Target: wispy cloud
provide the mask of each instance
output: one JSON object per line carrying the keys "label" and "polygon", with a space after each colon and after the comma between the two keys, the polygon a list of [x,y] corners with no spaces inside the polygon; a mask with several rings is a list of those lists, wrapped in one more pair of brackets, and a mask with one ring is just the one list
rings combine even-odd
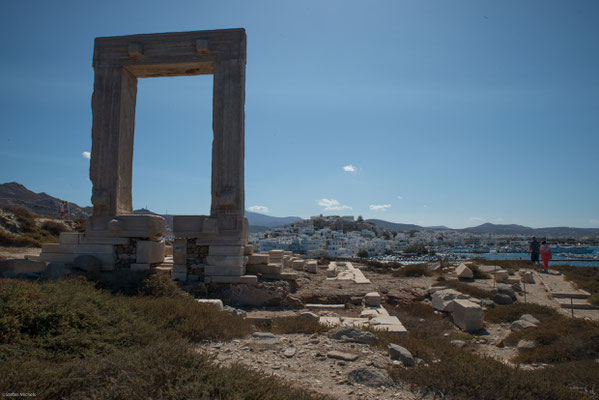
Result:
{"label": "wispy cloud", "polygon": [[255,205],[248,207],[249,212],[250,211],[260,213],[268,213],[269,211],[268,207],[265,206]]}
{"label": "wispy cloud", "polygon": [[383,205],[369,205],[369,209],[373,211],[385,211],[392,206],[389,204],[385,204]]}
{"label": "wispy cloud", "polygon": [[338,200],[333,199],[329,199],[323,198],[324,199],[317,200],[318,205],[324,207],[324,211],[339,210],[348,209],[352,209],[352,207],[345,205],[341,205]]}
{"label": "wispy cloud", "polygon": [[86,159],[90,159],[91,157],[91,153],[89,152],[82,152],[82,157]]}
{"label": "wispy cloud", "polygon": [[397,199],[402,200],[403,200],[403,198],[400,194],[399,196],[398,194]]}
{"label": "wispy cloud", "polygon": [[486,220],[486,219],[478,217],[471,217],[469,218],[471,221],[478,222],[485,222]]}
{"label": "wispy cloud", "polygon": [[599,225],[599,219],[598,219],[592,218],[594,219],[590,219],[589,222],[591,224],[595,225]]}
{"label": "wispy cloud", "polygon": [[424,208],[428,208],[428,205],[424,204],[426,205],[423,205]]}
{"label": "wispy cloud", "polygon": [[353,165],[350,164],[350,165],[343,166],[343,170],[346,172],[355,172],[357,171],[357,167]]}

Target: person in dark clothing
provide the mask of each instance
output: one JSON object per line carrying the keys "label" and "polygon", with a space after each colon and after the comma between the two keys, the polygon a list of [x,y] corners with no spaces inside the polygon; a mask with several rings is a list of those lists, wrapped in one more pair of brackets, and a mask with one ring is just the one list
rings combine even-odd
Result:
{"label": "person in dark clothing", "polygon": [[529,245],[529,252],[531,255],[531,261],[534,267],[535,263],[540,266],[539,257],[540,249],[540,245],[538,241],[536,240],[535,236],[532,236],[532,240]]}

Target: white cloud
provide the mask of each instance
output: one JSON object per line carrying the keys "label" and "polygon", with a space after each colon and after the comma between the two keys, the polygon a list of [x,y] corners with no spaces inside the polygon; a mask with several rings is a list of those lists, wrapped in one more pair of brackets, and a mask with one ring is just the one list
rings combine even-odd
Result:
{"label": "white cloud", "polygon": [[424,208],[428,208],[428,205],[423,205]]}
{"label": "white cloud", "polygon": [[396,197],[400,200],[403,200],[403,197],[399,195]]}
{"label": "white cloud", "polygon": [[268,213],[269,211],[268,207],[265,206],[255,205],[248,207],[249,212],[250,211],[260,213]]}
{"label": "white cloud", "polygon": [[599,219],[593,219],[595,218],[589,220],[590,225],[591,224],[595,225],[599,225]]}
{"label": "white cloud", "polygon": [[343,167],[343,170],[346,172],[355,172],[357,171],[357,167],[350,164]]}
{"label": "white cloud", "polygon": [[89,152],[82,152],[82,157],[86,159],[90,159],[91,157],[91,153]]}
{"label": "white cloud", "polygon": [[325,211],[338,210],[348,209],[352,209],[352,207],[345,205],[341,205],[337,200],[333,199],[329,199],[323,198],[324,199],[317,200],[318,205],[323,206]]}
{"label": "white cloud", "polygon": [[478,222],[485,222],[486,220],[486,219],[478,217],[471,217],[469,218],[471,221]]}
{"label": "white cloud", "polygon": [[369,209],[373,211],[385,211],[392,206],[389,204],[385,204],[383,205],[369,205]]}

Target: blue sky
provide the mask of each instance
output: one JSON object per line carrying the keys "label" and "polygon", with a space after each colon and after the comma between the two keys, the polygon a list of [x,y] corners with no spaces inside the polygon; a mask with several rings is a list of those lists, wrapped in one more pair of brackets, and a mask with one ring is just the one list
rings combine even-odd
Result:
{"label": "blue sky", "polygon": [[[0,6],[0,183],[17,181],[32,189],[85,205],[90,203],[89,160],[81,155],[91,149],[92,44],[94,37],[244,27],[247,33],[246,136],[246,207],[276,216],[330,214],[353,215],[421,225],[473,226],[484,222],[521,224],[534,227],[553,226],[599,227],[599,1],[323,1],[76,1],[4,1]],[[133,179],[134,207],[178,214],[208,214],[210,206],[212,76],[139,79]]]}

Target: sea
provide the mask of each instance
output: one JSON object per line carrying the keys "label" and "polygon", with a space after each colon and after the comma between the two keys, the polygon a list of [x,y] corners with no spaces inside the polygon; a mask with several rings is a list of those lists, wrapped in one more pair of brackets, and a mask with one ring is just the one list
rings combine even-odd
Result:
{"label": "sea", "polygon": [[[599,267],[599,246],[590,246],[593,250],[592,254],[593,258],[582,261],[580,255],[574,254],[570,254],[570,258],[562,254],[553,256],[554,260],[549,261],[549,265],[570,265],[580,267]],[[450,252],[452,254],[466,258],[482,258],[492,260],[530,260],[530,253],[478,253],[456,252]]]}

